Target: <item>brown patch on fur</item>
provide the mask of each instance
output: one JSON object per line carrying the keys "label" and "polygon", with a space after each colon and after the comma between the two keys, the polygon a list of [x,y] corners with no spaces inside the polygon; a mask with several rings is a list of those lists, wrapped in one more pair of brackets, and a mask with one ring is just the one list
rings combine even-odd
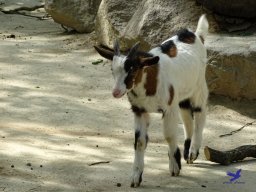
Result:
{"label": "brown patch on fur", "polygon": [[191,37],[190,37],[183,39],[183,42],[189,44],[193,44],[195,42],[195,38]]}
{"label": "brown patch on fur", "polygon": [[134,82],[135,86],[139,84],[142,80],[143,73],[143,69],[138,69]]}
{"label": "brown patch on fur", "polygon": [[161,51],[165,54],[166,54],[170,57],[176,57],[177,53],[177,48],[174,42],[172,41],[174,40],[168,40],[168,41],[160,45]]}
{"label": "brown patch on fur", "polygon": [[132,88],[133,84],[133,78],[134,78],[133,74],[128,74],[128,75],[125,80],[126,89],[128,89],[128,90]]}
{"label": "brown patch on fur", "polygon": [[201,36],[199,36],[200,39],[203,44],[204,44],[204,38]]}
{"label": "brown patch on fur", "polygon": [[174,46],[170,48],[167,54],[169,57],[176,57],[177,55],[177,50],[176,46]]}
{"label": "brown patch on fur", "polygon": [[170,85],[169,90],[169,96],[168,105],[172,105],[171,104],[173,100],[174,94],[174,90],[172,85]]}
{"label": "brown patch on fur", "polygon": [[138,69],[134,71],[129,74],[128,75],[126,79],[125,80],[126,87],[127,89],[131,89],[133,86],[134,85],[136,86],[137,85],[142,81],[143,71],[142,69]]}
{"label": "brown patch on fur", "polygon": [[179,31],[177,35],[178,35],[179,42],[180,41],[184,43],[191,44],[192,44],[194,43],[196,38],[195,34],[187,29],[183,29]]}
{"label": "brown patch on fur", "polygon": [[146,81],[144,85],[144,87],[146,91],[146,96],[154,96],[156,94],[157,86],[157,79],[159,67],[158,65],[154,65],[150,66],[144,67],[144,73],[146,73]]}

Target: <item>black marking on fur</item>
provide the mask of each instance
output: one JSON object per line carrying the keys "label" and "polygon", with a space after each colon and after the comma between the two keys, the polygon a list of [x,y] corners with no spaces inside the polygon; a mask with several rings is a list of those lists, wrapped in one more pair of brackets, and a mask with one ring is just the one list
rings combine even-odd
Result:
{"label": "black marking on fur", "polygon": [[162,114],[162,120],[165,116],[165,110]]}
{"label": "black marking on fur", "polygon": [[177,148],[174,154],[174,157],[179,167],[180,170],[181,168],[181,155],[180,150],[177,146]]}
{"label": "black marking on fur", "polygon": [[147,146],[149,139],[148,135],[147,134],[145,140],[146,138],[146,146]]}
{"label": "black marking on fur", "polygon": [[188,159],[189,151],[191,143],[191,138],[190,140],[189,138],[185,140],[184,145],[184,159],[187,160]]}
{"label": "black marking on fur", "polygon": [[199,150],[197,150],[197,154],[196,159],[198,158],[199,154]]}
{"label": "black marking on fur", "polygon": [[202,112],[202,111],[201,107],[195,107],[191,110],[193,110],[193,112]]}
{"label": "black marking on fur", "polygon": [[137,93],[133,90],[131,90],[131,93],[134,97],[138,97]]}
{"label": "black marking on fur", "polygon": [[201,107],[193,107],[189,99],[185,99],[187,100],[184,100],[179,103],[179,107],[182,109],[186,110],[190,110],[192,118],[194,117],[194,113],[196,112],[200,112],[202,111]]}
{"label": "black marking on fur", "polygon": [[157,110],[159,113],[163,113],[164,111],[164,110],[160,108]]}
{"label": "black marking on fur", "polygon": [[137,51],[132,57],[128,57],[125,61],[124,64],[124,68],[127,73],[133,71],[131,70],[135,69],[139,67],[143,67],[140,64],[140,59],[138,58],[142,57],[144,58],[153,57],[153,54],[145,52],[139,51]]}
{"label": "black marking on fur", "polygon": [[174,47],[176,47],[175,42],[174,44],[173,40],[169,40],[164,43],[160,45],[161,50],[164,54],[168,54],[169,50]]}
{"label": "black marking on fur", "polygon": [[192,108],[191,103],[189,99],[185,99],[187,100],[184,100],[179,103],[179,107],[183,109],[191,109]]}
{"label": "black marking on fur", "polygon": [[196,38],[195,34],[187,29],[184,29],[180,30],[177,34],[179,41],[186,43],[189,43],[190,44],[195,42],[195,38]]}
{"label": "black marking on fur", "polygon": [[140,108],[136,106],[132,105],[132,110],[136,115],[140,117],[143,113],[146,113],[146,110],[144,108]]}
{"label": "black marking on fur", "polygon": [[127,73],[132,69],[132,67],[136,65],[138,63],[130,59],[126,59],[124,63],[124,68]]}
{"label": "black marking on fur", "polygon": [[134,75],[133,76],[133,71],[131,70],[129,71],[128,72],[128,73],[124,81],[124,82],[126,86],[126,89],[129,85],[130,81],[133,81]]}
{"label": "black marking on fur", "polygon": [[160,107],[157,111],[160,113],[162,113],[162,117],[163,119],[165,115],[165,111],[162,109]]}
{"label": "black marking on fur", "polygon": [[141,131],[137,130],[135,132],[135,139],[134,148],[136,151],[137,147],[138,140],[140,136],[140,132]]}
{"label": "black marking on fur", "polygon": [[167,53],[171,47],[175,47],[175,45],[173,41],[174,40],[169,40],[160,45],[160,47],[163,53]]}
{"label": "black marking on fur", "polygon": [[142,181],[142,176],[143,172],[141,172],[139,180],[139,186]]}

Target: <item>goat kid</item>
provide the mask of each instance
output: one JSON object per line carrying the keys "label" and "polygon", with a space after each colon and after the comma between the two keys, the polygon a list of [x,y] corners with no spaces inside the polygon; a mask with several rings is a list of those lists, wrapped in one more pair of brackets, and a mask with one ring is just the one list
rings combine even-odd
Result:
{"label": "goat kid", "polygon": [[206,49],[204,45],[204,41],[208,32],[208,22],[204,14],[199,20],[195,34],[187,29],[183,29],[176,35],[166,40],[159,46],[154,48],[148,52],[144,52],[138,51],[139,43],[135,44],[126,55],[121,54],[117,40],[114,45],[114,51],[103,46],[95,46],[95,48],[100,55],[112,61],[112,69],[115,82],[112,95],[116,98],[120,98],[127,93],[130,102],[134,113],[135,129],[135,144],[134,142],[135,154],[131,183],[131,187],[137,187],[141,184],[144,165],[144,153],[147,146],[148,139],[149,113],[155,112],[159,112],[163,113],[164,136],[169,146],[168,157],[169,155],[169,169],[172,176],[178,176],[181,168],[181,155],[180,150],[177,144],[177,131],[179,118],[178,113],[180,112],[184,125],[185,138],[184,149],[184,158],[188,164],[192,163],[197,159],[202,139],[202,134],[206,117],[206,106],[208,94],[208,90],[205,78],[205,73],[207,57]]}

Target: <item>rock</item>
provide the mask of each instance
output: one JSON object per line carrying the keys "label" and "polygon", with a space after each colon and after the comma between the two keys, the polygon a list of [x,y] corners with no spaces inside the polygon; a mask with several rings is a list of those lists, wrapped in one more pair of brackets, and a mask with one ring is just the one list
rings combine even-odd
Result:
{"label": "rock", "polygon": [[246,30],[252,26],[253,24],[253,22],[252,21],[248,21],[248,19],[241,18],[229,17],[221,15],[215,14],[214,13],[215,18],[219,25],[221,29],[222,29],[229,32],[242,31]]}
{"label": "rock", "polygon": [[83,32],[89,33],[93,31],[94,29],[95,23],[95,19],[99,5],[100,5],[101,0],[49,0],[45,0],[45,9],[52,17],[54,21],[68,27],[72,28],[81,33],[85,33]]}
{"label": "rock", "polygon": [[[205,12],[191,0],[182,0],[178,1],[174,0],[132,0],[128,3],[121,0],[103,0],[99,8],[96,21],[96,32],[99,43],[103,44],[111,48],[115,38],[119,38],[121,42],[121,48],[125,49],[132,46],[135,42],[140,41],[142,49],[148,49],[158,44],[165,39],[173,35],[180,29],[186,27],[193,29],[195,29],[199,16]],[[211,16],[209,16],[210,23],[213,31],[217,30],[217,25]]]}
{"label": "rock", "polygon": [[214,12],[222,15],[235,17],[252,18],[256,17],[256,1],[254,0],[242,0],[244,1],[238,0],[229,0],[225,1],[221,0],[196,0],[197,2],[202,4],[205,7]]}
{"label": "rock", "polygon": [[14,0],[0,0],[0,11],[9,12],[19,9],[26,8],[30,8],[39,7],[43,5],[44,4],[44,0],[35,0],[31,1],[25,0],[18,0],[20,1]]}
{"label": "rock", "polygon": [[122,36],[125,28],[128,22],[131,18],[136,10],[137,5],[139,4],[139,0],[121,1],[123,0],[102,0],[97,14],[96,21],[95,31],[96,31],[98,41],[103,44],[108,46],[111,47],[116,37],[118,37]]}
{"label": "rock", "polygon": [[247,36],[249,37],[235,36],[231,37],[226,35],[211,35],[207,37],[206,44],[208,51],[208,55],[209,59],[206,73],[206,77],[208,85],[210,92],[215,94],[227,96],[234,99],[239,99],[243,98],[252,99],[256,99],[256,62],[256,36]]}

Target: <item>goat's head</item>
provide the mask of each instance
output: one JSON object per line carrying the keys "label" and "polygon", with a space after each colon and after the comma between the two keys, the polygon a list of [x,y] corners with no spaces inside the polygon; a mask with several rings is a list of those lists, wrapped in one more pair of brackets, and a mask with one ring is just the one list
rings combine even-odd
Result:
{"label": "goat's head", "polygon": [[120,98],[128,92],[133,89],[135,85],[135,81],[136,77],[141,69],[145,66],[149,66],[152,65],[157,64],[159,60],[159,56],[154,56],[148,53],[138,51],[139,45],[139,43],[137,43],[131,48],[129,50],[127,54],[122,54],[120,50],[118,41],[115,41],[114,46],[114,50],[112,50],[104,46],[95,46],[96,51],[102,56],[109,60],[112,60],[112,64],[111,68],[115,82],[112,93],[115,98]]}

